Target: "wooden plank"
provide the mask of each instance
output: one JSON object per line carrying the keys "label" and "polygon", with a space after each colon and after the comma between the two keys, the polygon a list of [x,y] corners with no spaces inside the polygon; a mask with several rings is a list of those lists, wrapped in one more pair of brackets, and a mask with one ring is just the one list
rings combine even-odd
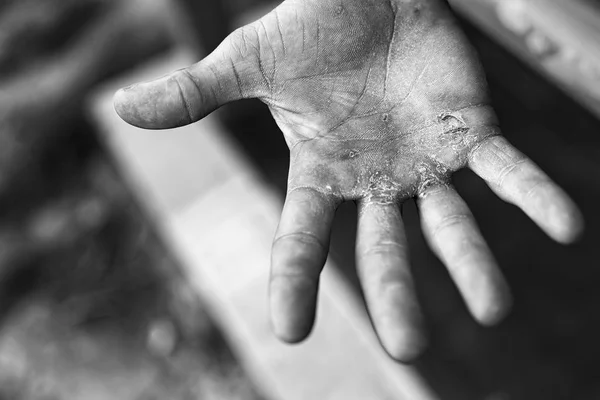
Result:
{"label": "wooden plank", "polygon": [[282,206],[281,200],[261,178],[229,139],[213,115],[189,127],[163,132],[143,131],[123,123],[113,111],[112,96],[117,87],[153,76],[158,76],[191,63],[195,57],[184,51],[169,56],[128,78],[111,83],[98,91],[91,101],[91,112],[104,134],[103,138],[125,176],[135,189],[138,198],[154,220],[165,242],[179,259],[184,272],[203,299],[228,338],[236,354],[265,393],[272,399],[342,399],[346,400],[391,399],[427,400],[436,398],[412,367],[398,364],[389,359],[379,345],[360,300],[329,262],[323,274],[317,324],[311,337],[303,344],[291,346],[279,342],[270,332],[267,315],[267,284],[271,242]]}
{"label": "wooden plank", "polygon": [[579,0],[449,0],[455,10],[548,78],[588,109],[600,117],[600,8]]}

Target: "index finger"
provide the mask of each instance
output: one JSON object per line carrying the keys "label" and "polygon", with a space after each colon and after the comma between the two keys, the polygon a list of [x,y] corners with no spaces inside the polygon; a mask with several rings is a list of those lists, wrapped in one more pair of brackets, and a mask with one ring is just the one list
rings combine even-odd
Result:
{"label": "index finger", "polygon": [[300,187],[288,191],[281,219],[273,242],[270,286],[270,305],[272,326],[277,336],[285,341],[293,343],[304,339],[311,331],[315,316],[319,278],[328,254],[330,230],[336,207],[336,202],[323,193],[309,187]]}

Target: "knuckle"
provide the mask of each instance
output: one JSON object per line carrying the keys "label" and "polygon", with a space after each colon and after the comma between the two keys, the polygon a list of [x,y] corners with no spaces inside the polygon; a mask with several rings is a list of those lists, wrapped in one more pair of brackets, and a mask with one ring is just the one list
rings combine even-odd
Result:
{"label": "knuckle", "polygon": [[465,212],[466,213],[458,213],[446,215],[439,220],[433,228],[432,235],[434,238],[444,231],[457,227],[466,223],[471,219],[471,215]]}
{"label": "knuckle", "polygon": [[407,250],[405,245],[403,245],[400,243],[391,241],[389,242],[383,242],[368,246],[364,248],[357,254],[358,258],[365,258],[375,256],[392,256],[394,257],[405,252]]}
{"label": "knuckle", "polygon": [[320,188],[312,186],[297,186],[289,189],[287,193],[287,198],[300,198],[305,197],[316,203],[323,204],[327,204],[331,208],[336,208],[340,202],[336,195]]}
{"label": "knuckle", "polygon": [[272,270],[269,277],[269,281],[271,285],[277,282],[286,283],[293,282],[297,285],[303,282],[306,287],[313,287],[318,284],[318,274],[311,274],[306,270],[302,268],[287,268],[283,269],[276,269]]}
{"label": "knuckle", "polygon": [[308,249],[306,250],[312,250],[316,247],[321,251],[325,251],[326,247],[320,238],[315,234],[311,232],[305,231],[298,231],[284,234],[279,236],[274,239],[273,246],[289,241],[298,244],[302,244],[307,245]]}
{"label": "knuckle", "polygon": [[195,81],[190,77],[188,72],[184,70],[176,71],[171,77],[171,80],[176,87],[179,94],[182,107],[185,111],[190,122],[197,120],[193,111],[194,109],[193,104],[195,104],[194,98],[189,94],[189,90],[192,89],[195,97],[201,96],[201,93],[197,89]]}

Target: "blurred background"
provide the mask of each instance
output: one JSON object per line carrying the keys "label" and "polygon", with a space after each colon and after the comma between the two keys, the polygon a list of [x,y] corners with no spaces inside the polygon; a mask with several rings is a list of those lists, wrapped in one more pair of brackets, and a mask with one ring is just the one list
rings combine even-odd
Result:
{"label": "blurred background", "polygon": [[[128,184],[90,113],[89,98],[98,88],[183,44],[208,52],[231,30],[258,17],[277,4],[266,0],[4,0],[0,2],[0,399],[268,399],[250,372],[241,366],[224,333],[215,323],[214,312],[197,295],[152,218],[139,204],[135,186]],[[416,207],[409,201],[405,214],[415,278],[428,321],[432,346],[414,367],[440,399],[600,399],[600,289],[600,12],[598,0],[449,0],[482,58],[505,135],[520,149],[529,155],[569,192],[583,210],[588,228],[582,242],[565,248],[545,237],[519,210],[498,200],[476,176],[463,170],[455,178],[456,187],[467,200],[514,291],[517,306],[507,320],[496,328],[482,328],[472,321],[443,267],[426,247],[419,228]],[[285,191],[287,172],[287,147],[264,105],[256,101],[245,101],[222,109],[217,117],[236,144],[281,197]],[[332,260],[359,294],[354,268],[355,206],[347,203],[338,211],[332,241]]]}

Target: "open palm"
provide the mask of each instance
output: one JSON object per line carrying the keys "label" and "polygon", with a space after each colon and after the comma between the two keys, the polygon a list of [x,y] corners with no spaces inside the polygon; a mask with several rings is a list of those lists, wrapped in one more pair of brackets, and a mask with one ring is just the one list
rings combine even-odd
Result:
{"label": "open palm", "polygon": [[215,51],[198,63],[153,82],[135,85],[118,92],[115,99],[116,112],[130,124],[151,129],[175,127],[197,121],[227,102],[245,98],[258,98],[265,102],[284,134],[291,156],[287,198],[273,245],[270,292],[272,322],[276,334],[285,341],[297,342],[309,334],[314,318],[319,276],[327,256],[331,224],[338,204],[350,199],[358,202],[359,216],[356,251],[357,264],[370,314],[384,348],[396,359],[407,360],[417,355],[424,345],[419,311],[408,266],[408,253],[400,209],[403,200],[417,196],[424,234],[434,252],[445,263],[475,318],[486,325],[499,321],[511,304],[508,289],[469,209],[449,183],[452,172],[467,166],[484,179],[500,197],[519,206],[554,239],[565,244],[575,239],[582,229],[581,216],[571,200],[534,164],[503,138],[488,96],[486,80],[476,55],[462,34],[444,0],[287,0],[266,16],[233,32]]}

